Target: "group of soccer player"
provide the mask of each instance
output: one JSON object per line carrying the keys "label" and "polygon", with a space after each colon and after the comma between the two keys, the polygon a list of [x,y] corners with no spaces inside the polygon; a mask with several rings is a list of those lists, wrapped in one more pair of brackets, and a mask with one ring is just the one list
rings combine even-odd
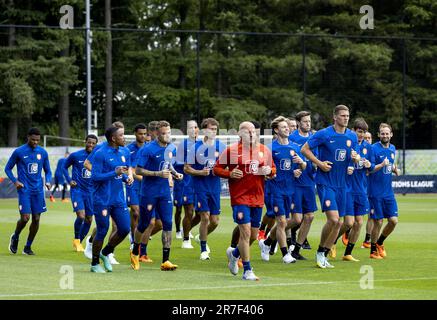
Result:
{"label": "group of soccer player", "polygon": [[[91,272],[101,273],[112,272],[112,264],[117,264],[113,250],[129,235],[131,246],[130,257],[132,270],[140,270],[140,262],[152,263],[146,249],[151,236],[161,231],[162,253],[161,271],[176,270],[178,266],[169,261],[172,241],[173,206],[175,206],[176,237],[182,238],[182,249],[193,249],[191,242],[191,230],[199,223],[199,231],[195,239],[200,245],[200,260],[210,260],[211,250],[207,242],[210,235],[219,226],[221,179],[228,179],[233,218],[237,225],[232,233],[231,245],[226,251],[229,271],[235,275],[243,268],[243,280],[258,280],[250,264],[250,246],[257,239],[263,261],[269,261],[278,246],[285,264],[307,259],[299,251],[309,245],[307,239],[317,207],[316,192],[326,218],[316,255],[316,265],[320,268],[335,268],[327,259],[336,257],[336,242],[341,237],[346,246],[343,261],[359,261],[351,255],[358,240],[364,216],[369,214],[363,247],[370,248],[370,259],[382,259],[387,256],[383,243],[397,225],[397,206],[391,185],[391,174],[400,175],[400,170],[394,165],[396,149],[389,141],[393,135],[391,126],[383,122],[378,128],[379,143],[371,144],[367,123],[361,117],[354,121],[352,130],[348,129],[349,108],[339,104],[333,111],[334,124],[317,132],[311,129],[311,113],[306,111],[298,112],[293,120],[280,116],[272,120],[273,141],[265,146],[260,141],[260,128],[257,122],[246,121],[241,123],[238,131],[239,141],[226,147],[217,137],[219,122],[211,117],[200,122],[203,138],[199,139],[199,126],[193,119],[187,123],[187,137],[176,146],[172,142],[170,123],[163,121],[152,121],[147,125],[139,124],[134,127],[135,140],[125,147],[124,126],[118,121],[105,130],[106,141],[99,144],[96,135],[87,135],[84,149],[69,154],[62,166],[63,175],[71,188],[71,202],[75,213],[73,249],[91,259]],[[38,129],[32,127],[28,133],[28,142],[14,151],[4,170],[17,189],[20,215],[15,232],[10,236],[9,251],[16,254],[20,235],[32,215],[29,235],[23,254],[34,255],[31,246],[39,227],[40,216],[46,209],[41,170],[45,170],[45,181],[52,180],[47,152],[38,145],[41,135]],[[83,248],[82,243],[89,232],[94,215],[96,226]],[[110,227],[112,220],[112,231],[105,246],[102,245]],[[18,179],[11,171],[16,164]],[[381,232],[384,217],[388,222]],[[182,208],[184,216],[180,230]],[[267,214],[261,216],[265,205]],[[72,176],[67,170],[72,166]]]}

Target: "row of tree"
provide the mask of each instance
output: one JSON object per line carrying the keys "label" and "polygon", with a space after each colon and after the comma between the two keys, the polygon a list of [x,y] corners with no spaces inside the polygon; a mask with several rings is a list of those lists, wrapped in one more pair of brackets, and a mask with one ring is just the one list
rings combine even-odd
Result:
{"label": "row of tree", "polygon": [[[247,0],[92,0],[92,9],[93,47],[93,108],[98,111],[100,132],[115,120],[122,120],[129,128],[138,122],[166,119],[175,127],[184,129],[186,120],[212,116],[219,120],[223,129],[237,128],[239,121],[250,119],[260,121],[265,128],[276,115],[292,116],[301,109],[312,110],[316,129],[330,124],[333,106],[342,103],[351,107],[353,116],[364,116],[374,133],[379,122],[390,122],[395,129],[395,141],[400,147],[402,141],[403,107],[406,112],[407,148],[437,148],[437,4],[432,0],[365,1],[374,8],[374,29],[361,30],[360,25],[362,1],[344,0],[279,1]],[[48,25],[57,26],[62,15],[59,10],[66,0],[43,0],[36,2],[12,0],[0,0],[0,24],[8,25],[0,28],[0,145],[15,146],[24,139],[25,131],[18,130],[33,125],[41,126],[45,133],[65,137],[84,138],[85,124],[84,30],[64,30],[43,28]],[[84,1],[70,0],[68,4],[74,7],[74,26],[84,27]],[[39,28],[23,28],[18,25],[33,25]],[[196,33],[188,30],[221,31]],[[435,39],[414,40],[418,37]]]}

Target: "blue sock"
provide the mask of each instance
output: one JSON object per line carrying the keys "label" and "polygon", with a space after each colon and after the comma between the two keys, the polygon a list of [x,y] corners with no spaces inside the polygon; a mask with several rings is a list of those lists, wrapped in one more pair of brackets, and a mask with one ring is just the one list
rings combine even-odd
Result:
{"label": "blue sock", "polygon": [[206,247],[207,241],[202,241],[201,239],[200,244],[201,248],[201,252],[207,251]]}
{"label": "blue sock", "polygon": [[80,237],[80,230],[82,226],[84,219],[77,217],[74,223],[74,237],[75,239],[79,239]]}
{"label": "blue sock", "polygon": [[240,257],[240,253],[238,247],[238,246],[232,251],[232,255],[236,258],[239,258]]}
{"label": "blue sock", "polygon": [[13,235],[14,239],[18,240],[19,238],[19,233],[18,235],[15,231],[14,233],[14,237]]}
{"label": "blue sock", "polygon": [[140,246],[140,256],[147,255],[147,244],[145,244],[141,243]]}
{"label": "blue sock", "polygon": [[243,261],[243,265],[244,271],[252,270],[251,269],[250,261]]}
{"label": "blue sock", "polygon": [[32,244],[33,240],[27,240],[26,247],[29,247],[30,248]]}
{"label": "blue sock", "polygon": [[84,221],[80,230],[80,242],[82,242],[84,238],[85,238],[88,233],[91,226],[91,224],[86,222],[87,221]]}

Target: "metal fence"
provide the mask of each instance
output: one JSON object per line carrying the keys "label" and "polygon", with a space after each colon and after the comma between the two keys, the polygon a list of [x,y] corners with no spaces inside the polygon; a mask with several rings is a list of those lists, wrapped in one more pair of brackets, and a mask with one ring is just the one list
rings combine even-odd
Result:
{"label": "metal fence", "polygon": [[[407,174],[436,174],[435,151],[411,149],[437,149],[437,123],[427,115],[437,113],[437,103],[420,101],[421,90],[435,91],[433,85],[424,78],[429,70],[437,70],[437,59],[431,55],[417,56],[417,48],[437,42],[436,38],[424,38],[377,36],[357,36],[292,33],[221,32],[217,31],[104,28],[91,28],[93,32],[92,107],[98,113],[98,129],[102,133],[106,113],[105,62],[104,49],[110,32],[114,62],[112,72],[113,100],[113,119],[122,120],[128,129],[136,123],[160,119],[171,119],[172,125],[183,130],[187,119],[214,116],[220,119],[223,127],[232,127],[237,103],[241,108],[237,111],[253,120],[258,120],[265,129],[271,120],[278,115],[292,116],[305,108],[313,113],[314,128],[318,129],[330,123],[333,106],[342,103],[351,107],[353,117],[362,116],[371,124],[370,130],[376,138],[377,124],[384,121],[394,124],[393,142],[399,150],[399,164]],[[76,54],[76,63],[80,68],[78,75],[80,83],[70,88],[70,116],[79,121],[86,119],[85,88],[86,75],[83,60],[84,48],[71,42],[71,55]],[[40,39],[50,33],[57,32],[84,39],[86,29],[61,30],[57,27],[14,26],[18,39],[20,34]],[[53,109],[34,113],[31,121],[22,119],[21,125],[43,122],[49,115],[57,122]],[[4,120],[0,128],[0,136],[6,136],[8,123]],[[72,123],[71,130],[83,134],[84,128]],[[4,33],[12,26],[0,25],[0,32]],[[53,136],[57,128],[45,128]],[[26,52],[34,49],[22,46]]]}

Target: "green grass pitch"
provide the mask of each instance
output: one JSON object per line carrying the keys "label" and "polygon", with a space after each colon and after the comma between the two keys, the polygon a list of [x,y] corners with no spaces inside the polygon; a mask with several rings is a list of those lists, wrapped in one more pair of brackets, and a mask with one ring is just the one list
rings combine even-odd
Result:
{"label": "green grass pitch", "polygon": [[[151,264],[142,264],[140,270],[135,272],[130,268],[128,240],[124,241],[114,252],[121,264],[114,267],[114,273],[98,274],[89,273],[90,261],[80,253],[72,252],[72,246],[74,214],[69,203],[48,203],[48,212],[42,215],[39,233],[32,247],[37,256],[25,256],[20,254],[29,232],[27,226],[21,236],[17,255],[10,254],[8,250],[9,235],[13,232],[18,215],[16,199],[0,200],[0,299],[194,299],[217,299],[222,300],[237,299],[281,299],[285,300],[306,299],[437,299],[436,249],[437,241],[437,197],[433,195],[397,196],[401,220],[394,232],[385,242],[388,256],[385,260],[369,260],[369,249],[360,249],[358,243],[353,255],[361,262],[344,262],[338,257],[332,262],[336,269],[317,269],[314,260],[322,225],[326,219],[322,213],[317,212],[309,237],[313,249],[301,251],[310,260],[288,265],[283,264],[279,251],[268,263],[261,261],[259,248],[255,242],[251,249],[251,262],[255,272],[260,278],[259,282],[241,281],[241,274],[233,276],[228,272],[225,251],[230,242],[231,232],[234,226],[231,215],[229,200],[222,200],[222,211],[220,225],[208,240],[211,251],[211,261],[199,261],[199,246],[193,240],[194,250],[181,249],[181,240],[173,239],[171,261],[180,267],[176,272],[160,272],[161,248],[160,232],[149,243],[149,256],[155,261]],[[73,289],[61,289],[66,280],[62,267],[71,270]],[[337,256],[341,256],[345,248],[339,240]],[[368,280],[373,272],[373,288]],[[361,242],[365,232],[363,227],[360,237]],[[197,227],[192,233],[198,233]]]}

